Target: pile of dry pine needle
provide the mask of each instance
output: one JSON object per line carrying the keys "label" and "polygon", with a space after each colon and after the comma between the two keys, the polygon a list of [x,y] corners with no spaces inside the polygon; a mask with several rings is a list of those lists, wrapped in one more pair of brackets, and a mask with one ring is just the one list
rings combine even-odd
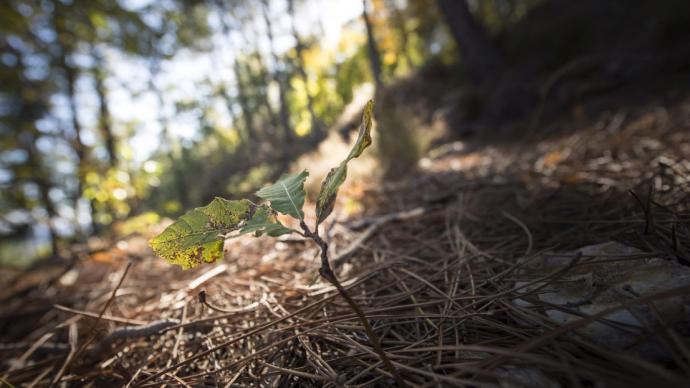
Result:
{"label": "pile of dry pine needle", "polygon": [[[614,239],[636,247],[652,256],[688,265],[690,258],[690,108],[687,100],[671,108],[649,107],[633,115],[622,111],[602,115],[580,131],[536,142],[493,147],[423,161],[420,173],[399,185],[368,189],[359,199],[366,210],[356,221],[336,223],[327,229],[342,281],[363,308],[398,371],[411,386],[635,386],[655,384],[681,385],[690,381],[689,328],[660,323],[647,329],[643,337],[659,336],[674,356],[662,361],[645,358],[632,350],[611,349],[576,335],[573,331],[603,317],[599,315],[585,316],[566,326],[557,325],[543,312],[550,307],[515,285],[519,281],[557,282],[561,274],[529,274],[522,266],[546,252],[562,251]],[[391,386],[395,384],[376,355],[355,315],[331,287],[317,276],[317,247],[303,240],[240,239],[229,242],[224,262],[185,272],[170,267],[145,248],[145,236],[134,235],[121,240],[116,247],[76,262],[70,269],[28,273],[14,280],[1,297],[0,382],[14,386],[80,385],[95,386]],[[688,288],[632,299],[614,311],[688,293]],[[532,297],[530,307],[514,302]],[[640,260],[618,256],[615,260]]]}

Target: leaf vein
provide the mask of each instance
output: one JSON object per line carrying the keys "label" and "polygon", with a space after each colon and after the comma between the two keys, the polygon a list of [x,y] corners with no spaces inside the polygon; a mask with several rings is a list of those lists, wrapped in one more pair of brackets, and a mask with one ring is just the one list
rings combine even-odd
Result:
{"label": "leaf vein", "polygon": [[303,218],[300,211],[297,207],[292,198],[289,191],[284,182],[280,182],[287,195],[288,198],[292,206],[295,210],[300,219],[304,219]]}

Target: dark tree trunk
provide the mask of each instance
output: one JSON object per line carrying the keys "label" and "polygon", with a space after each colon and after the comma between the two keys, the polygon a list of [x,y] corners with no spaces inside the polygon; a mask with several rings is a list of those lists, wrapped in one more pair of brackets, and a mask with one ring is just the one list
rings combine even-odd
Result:
{"label": "dark tree trunk", "polygon": [[28,155],[28,163],[32,168],[34,172],[33,179],[39,189],[39,193],[42,204],[46,211],[47,217],[47,224],[51,244],[52,256],[58,256],[58,239],[53,220],[57,214],[55,207],[49,195],[52,185],[43,165],[40,152],[37,148],[36,143],[36,139],[30,130],[22,131],[22,143]]}
{"label": "dark tree trunk", "polygon": [[[251,79],[251,89],[255,91],[260,102],[265,108],[270,126],[265,134],[273,135],[275,131],[279,130],[280,124],[280,119],[275,112],[268,95],[268,86],[273,78],[268,70],[260,53],[258,51],[253,54],[256,58],[259,65],[259,70],[256,77],[252,76]],[[248,73],[251,74],[251,70],[248,66]]]}
{"label": "dark tree trunk", "polygon": [[313,97],[310,92],[308,86],[308,76],[304,68],[303,51],[303,45],[296,28],[295,19],[294,0],[288,0],[288,10],[291,17],[292,31],[293,36],[296,42],[295,51],[296,49],[296,66],[298,73],[304,82],[307,99],[307,108],[311,118],[311,128],[312,132],[311,135],[316,138],[320,137],[323,130],[319,121],[315,113],[314,106]]}
{"label": "dark tree trunk", "polygon": [[[237,124],[237,118],[239,115],[237,114],[235,109],[233,96],[230,93],[225,83],[222,83],[217,91],[217,93],[223,100],[227,109],[227,112],[233,125],[236,126]],[[215,72],[221,72],[225,70],[221,62],[220,58],[218,54],[219,50],[218,48],[214,48],[211,53],[213,66]]]}
{"label": "dark tree trunk", "polygon": [[[67,86],[67,96],[74,134],[72,143],[77,159],[77,174],[78,186],[74,201],[74,208],[76,213],[78,206],[78,202],[84,193],[86,176],[88,168],[87,151],[85,146],[82,141],[82,131],[81,124],[78,117],[78,108],[76,98],[76,85],[78,70],[73,66],[66,63],[66,59],[64,55],[61,64],[62,69],[65,74]],[[95,210],[92,201],[87,199],[91,222],[91,233],[97,233],[99,229],[95,219]],[[82,235],[88,235],[87,231],[81,230]]]}
{"label": "dark tree trunk", "polygon": [[169,127],[169,120],[163,111],[164,103],[163,94],[155,80],[160,70],[158,50],[156,47],[156,51],[150,61],[150,76],[149,83],[151,91],[156,95],[158,106],[158,116],[157,120],[161,128],[161,144],[167,144],[167,153],[171,166],[177,199],[183,208],[188,208],[190,201],[185,173],[183,169],[182,162],[176,153],[174,145],[174,140],[170,134]]}
{"label": "dark tree trunk", "polygon": [[63,61],[62,66],[66,77],[67,85],[67,97],[72,123],[72,127],[74,131],[74,138],[72,144],[78,159],[80,173],[83,173],[86,165],[86,156],[85,147],[81,139],[81,125],[78,118],[78,112],[76,100],[76,80],[77,72],[75,68],[70,65],[66,65]]}
{"label": "dark tree trunk", "polygon": [[284,71],[279,69],[280,60],[276,52],[274,45],[274,39],[272,29],[272,25],[268,13],[268,4],[266,0],[263,0],[263,14],[268,34],[272,58],[274,62],[275,69],[273,71],[273,77],[278,86],[279,100],[279,118],[284,140],[288,143],[292,143],[293,139],[293,133],[290,122],[290,115],[287,103],[286,92],[285,92],[287,82]]}
{"label": "dark tree trunk", "polygon": [[[40,201],[47,214],[47,224],[51,246],[52,256],[57,257],[59,253],[58,248],[58,238],[53,221],[57,214],[55,207],[49,195],[49,193],[53,186],[48,172],[42,158],[41,152],[38,150],[35,123],[44,113],[43,108],[39,108],[39,104],[28,102],[22,98],[17,117],[17,121],[13,124],[17,129],[19,145],[27,152],[27,164],[30,168],[32,172],[32,179],[39,189]],[[8,46],[3,48],[15,54],[18,59],[19,69],[17,73],[21,81],[22,88],[33,89],[32,81],[25,77],[25,71],[26,67],[21,53]],[[30,93],[21,93],[21,95],[30,95]]]}
{"label": "dark tree trunk", "polygon": [[368,52],[373,76],[377,89],[382,85],[382,70],[380,56],[373,32],[373,28],[367,12],[367,0],[363,0],[363,11],[362,15],[365,23],[367,34]]}
{"label": "dark tree trunk", "polygon": [[[62,72],[66,83],[66,93],[74,134],[71,144],[77,157],[77,171],[76,175],[78,184],[77,190],[74,197],[74,211],[78,212],[78,203],[81,198],[85,188],[85,179],[88,165],[86,148],[82,141],[82,129],[78,117],[78,108],[76,98],[76,84],[79,72],[78,68],[69,62],[70,57],[74,51],[74,44],[75,38],[73,32],[68,29],[64,12],[62,5],[57,5],[52,16],[52,24],[57,37],[56,41],[57,57],[57,65]],[[97,232],[97,225],[95,221],[93,204],[89,199],[88,203],[90,211],[92,232]],[[87,234],[84,230],[79,230],[83,237]],[[80,225],[76,225],[80,229]]]}
{"label": "dark tree trunk", "polygon": [[400,9],[396,7],[395,0],[387,0],[387,5],[390,11],[393,15],[393,21],[395,26],[398,30],[400,35],[400,51],[405,61],[405,63],[408,69],[413,68],[413,62],[409,54],[408,50],[409,34],[405,25],[405,19]]}
{"label": "dark tree trunk", "polygon": [[482,86],[494,79],[500,74],[503,66],[501,56],[497,49],[492,45],[484,29],[473,17],[468,7],[466,0],[437,0],[440,9],[460,50],[467,73],[474,85]]}
{"label": "dark tree trunk", "polygon": [[[242,140],[247,146],[242,148],[250,152],[254,145],[256,131],[253,113],[249,102],[249,98],[242,79],[242,70],[240,65],[235,57],[233,64],[233,70],[237,88],[237,101],[240,107],[242,118],[244,122],[244,130],[240,132]],[[226,13],[230,11],[225,1],[221,0],[214,0],[220,12],[220,21],[223,34],[228,42],[232,43],[231,32],[230,26],[226,18]],[[230,105],[228,109],[234,111]]]}
{"label": "dark tree trunk", "polygon": [[109,160],[109,166],[114,168],[117,164],[116,145],[116,139],[112,130],[112,120],[107,101],[107,91],[105,85],[106,71],[104,68],[105,65],[102,56],[94,45],[92,48],[92,54],[95,64],[93,71],[93,75],[95,83],[95,88],[98,99],[99,109],[99,125],[105,144]]}
{"label": "dark tree trunk", "polygon": [[250,105],[249,100],[242,76],[242,71],[240,63],[236,60],[233,65],[237,86],[237,96],[245,126],[243,136],[244,140],[248,147],[248,149],[252,149],[255,143],[256,131],[254,120],[253,111]]}

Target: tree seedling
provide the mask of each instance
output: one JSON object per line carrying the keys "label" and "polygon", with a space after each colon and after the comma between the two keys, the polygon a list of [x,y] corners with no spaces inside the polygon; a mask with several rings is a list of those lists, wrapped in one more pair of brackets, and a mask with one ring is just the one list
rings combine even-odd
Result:
{"label": "tree seedling", "polygon": [[[372,142],[371,136],[373,101],[369,101],[365,108],[357,140],[347,157],[336,167],[331,170],[322,183],[316,204],[316,221],[312,230],[304,220],[303,208],[305,197],[304,183],[308,175],[307,170],[295,175],[284,176],[275,183],[258,191],[256,195],[269,203],[256,204],[248,200],[227,200],[217,197],[207,206],[194,209],[185,214],[149,242],[153,250],[171,264],[179,265],[185,269],[193,268],[201,264],[214,262],[222,258],[224,241],[229,238],[253,232],[256,237],[264,235],[275,237],[286,234],[296,233],[314,241],[320,249],[321,265],[319,272],[322,277],[334,286],[358,317],[372,345],[385,367],[400,387],[405,383],[383,350],[379,339],[369,323],[363,311],[342,285],[333,271],[329,262],[328,245],[319,235],[319,226],[332,212],[339,189],[347,177],[347,169],[349,161],[360,156]],[[278,213],[287,215],[299,221],[301,231],[284,226],[277,218]]]}

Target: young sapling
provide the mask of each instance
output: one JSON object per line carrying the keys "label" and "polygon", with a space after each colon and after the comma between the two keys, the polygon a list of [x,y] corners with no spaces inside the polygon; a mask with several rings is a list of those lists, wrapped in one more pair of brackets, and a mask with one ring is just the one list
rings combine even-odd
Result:
{"label": "young sapling", "polygon": [[[383,364],[399,386],[405,386],[404,381],[384,351],[378,338],[361,307],[356,303],[339,281],[329,262],[328,245],[319,234],[319,225],[326,220],[333,210],[339,189],[346,179],[348,163],[359,156],[373,142],[371,137],[373,101],[369,101],[366,106],[356,142],[346,158],[337,166],[331,170],[322,183],[315,207],[316,221],[313,229],[308,226],[304,219],[303,209],[306,193],[303,187],[309,172],[303,171],[298,174],[284,176],[275,183],[258,191],[256,195],[269,203],[256,204],[248,200],[227,200],[217,197],[207,206],[194,209],[185,214],[149,242],[153,250],[171,264],[179,265],[186,269],[192,268],[204,263],[214,262],[222,258],[225,239],[249,233],[259,236],[266,235],[273,237],[292,233],[296,233],[312,240],[320,249],[321,265],[319,272],[324,279],[333,285],[358,317],[374,349]],[[277,213],[287,215],[299,221],[300,231],[284,226],[277,218]]]}

